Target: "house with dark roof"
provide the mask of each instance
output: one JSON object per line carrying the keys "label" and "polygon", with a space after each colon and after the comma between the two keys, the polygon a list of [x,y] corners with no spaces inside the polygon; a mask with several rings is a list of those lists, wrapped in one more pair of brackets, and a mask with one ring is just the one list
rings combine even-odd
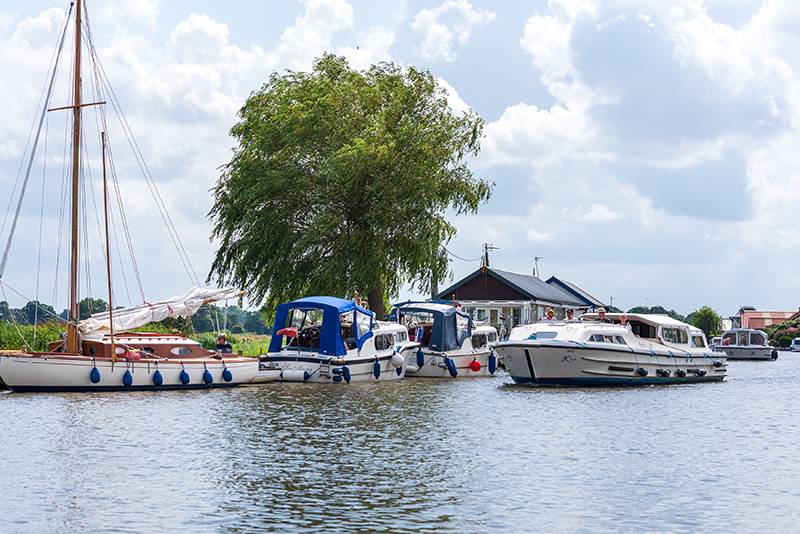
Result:
{"label": "house with dark roof", "polygon": [[457,300],[464,310],[469,312],[478,320],[488,320],[489,324],[498,327],[503,323],[505,317],[510,317],[509,329],[517,325],[535,322],[545,316],[547,308],[553,308],[558,319],[565,318],[567,309],[574,309],[576,314],[605,305],[586,292],[571,283],[552,277],[546,282],[535,276],[519,274],[488,267],[482,267],[438,294],[436,298],[448,301]]}

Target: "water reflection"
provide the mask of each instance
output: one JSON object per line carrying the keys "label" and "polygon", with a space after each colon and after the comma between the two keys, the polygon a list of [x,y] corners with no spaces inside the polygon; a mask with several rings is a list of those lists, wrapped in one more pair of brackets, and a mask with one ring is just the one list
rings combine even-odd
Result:
{"label": "water reflection", "polygon": [[636,389],[543,389],[512,387],[507,377],[467,380],[424,380],[328,387],[302,384],[273,384],[224,390],[183,392],[28,395],[0,393],[0,439],[4,505],[0,512],[0,532],[374,532],[644,532],[790,532],[796,524],[800,493],[795,484],[800,472],[793,453],[800,438],[799,417],[791,407],[799,401],[800,357],[769,362],[733,362],[726,382]]}

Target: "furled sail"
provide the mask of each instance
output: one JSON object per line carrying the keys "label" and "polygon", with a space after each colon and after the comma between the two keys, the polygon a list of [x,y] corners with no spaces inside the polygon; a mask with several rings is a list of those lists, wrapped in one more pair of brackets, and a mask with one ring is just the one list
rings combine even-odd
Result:
{"label": "furled sail", "polygon": [[[182,296],[176,296],[166,300],[117,310],[113,310],[114,333],[129,331],[152,322],[157,322],[170,317],[175,318],[179,317],[186,318],[196,313],[202,305],[212,302],[236,298],[245,292],[234,288],[204,289],[194,287]],[[90,334],[101,335],[110,333],[109,312],[104,312],[91,315],[88,319],[79,322],[79,329],[82,334]]]}

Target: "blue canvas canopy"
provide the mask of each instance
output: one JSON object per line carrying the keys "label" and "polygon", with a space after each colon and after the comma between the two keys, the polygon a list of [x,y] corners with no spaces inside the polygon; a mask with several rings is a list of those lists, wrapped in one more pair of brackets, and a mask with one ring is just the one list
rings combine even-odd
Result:
{"label": "blue canvas canopy", "polygon": [[[398,316],[402,317],[403,315],[421,313],[432,315],[433,323],[429,345],[430,349],[443,352],[459,349],[465,339],[471,336],[473,325],[472,319],[470,315],[457,309],[451,305],[427,302],[402,305],[398,307]],[[458,317],[466,319],[467,325],[466,329],[459,330],[458,323]]]}
{"label": "blue canvas canopy", "polygon": [[[278,335],[279,331],[292,325],[287,324],[292,310],[308,311],[313,310],[322,310],[323,314],[318,353],[331,356],[344,356],[348,351],[342,336],[341,315],[349,313],[353,313],[353,336],[359,351],[367,339],[372,336],[372,329],[374,313],[362,307],[351,301],[335,297],[319,296],[301,298],[278,306],[270,344],[268,352],[279,352],[283,345],[283,335]],[[368,328],[359,329],[359,318],[370,319]]]}

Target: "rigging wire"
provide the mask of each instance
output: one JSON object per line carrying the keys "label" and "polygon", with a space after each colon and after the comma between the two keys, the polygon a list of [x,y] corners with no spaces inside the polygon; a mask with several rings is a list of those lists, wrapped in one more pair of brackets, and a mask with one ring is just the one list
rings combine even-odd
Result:
{"label": "rigging wire", "polygon": [[199,280],[192,266],[188,255],[178,235],[177,230],[168,212],[154,180],[145,161],[142,153],[133,135],[126,117],[122,110],[118,100],[93,47],[89,47],[90,55],[96,66],[100,82],[105,86],[108,99],[118,116],[122,127],[137,162],[154,199],[160,214],[187,273],[194,284],[200,286]]}
{"label": "rigging wire", "polygon": [[[72,5],[66,17],[63,29],[61,34],[61,38],[57,53],[51,63],[54,67],[43,103],[40,97],[40,101],[43,105],[38,127],[31,150],[31,155],[20,191],[20,195],[15,215],[13,219],[7,244],[0,267],[0,278],[2,278],[21,209],[31,170],[35,156],[36,150],[49,103],[52,96],[52,91],[56,77],[57,66],[60,60],[66,35],[66,31],[72,10]],[[13,198],[19,178],[16,183],[12,192],[11,198]],[[4,228],[10,208],[6,215],[1,232]]]}

